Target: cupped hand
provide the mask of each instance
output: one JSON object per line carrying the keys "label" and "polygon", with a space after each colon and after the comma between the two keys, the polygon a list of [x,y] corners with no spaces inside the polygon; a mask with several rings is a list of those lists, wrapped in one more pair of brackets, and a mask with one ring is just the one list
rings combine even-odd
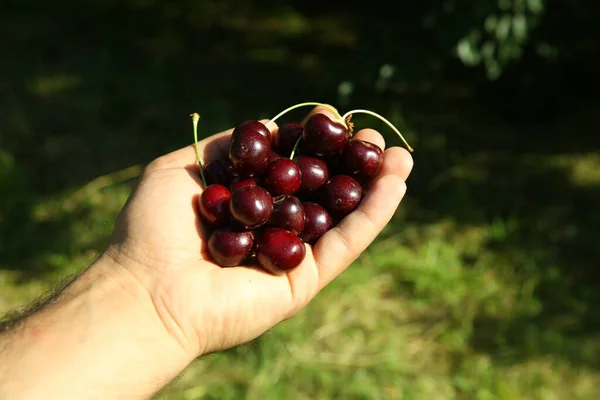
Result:
{"label": "cupped hand", "polygon": [[[322,289],[349,266],[368,246],[391,219],[406,190],[405,182],[412,168],[412,159],[409,153],[399,146],[386,149],[383,137],[373,129],[365,129],[356,133],[354,137],[369,141],[385,149],[383,166],[358,208],[320,238],[314,246],[307,245],[305,260],[296,268],[284,275],[272,275],[254,266],[222,268],[212,262],[206,248],[207,234],[199,218],[197,204],[202,187],[198,172],[195,149],[192,145],[161,157],[149,164],[118,219],[112,243],[107,253],[119,263],[127,268],[146,288],[158,316],[168,333],[193,357],[227,348],[250,341],[299,311]],[[205,162],[227,158],[229,140],[232,129],[205,139],[199,143],[200,152]],[[334,117],[331,111],[323,107],[317,107],[309,115],[319,112]],[[269,128],[276,134],[276,126],[269,124]]]}

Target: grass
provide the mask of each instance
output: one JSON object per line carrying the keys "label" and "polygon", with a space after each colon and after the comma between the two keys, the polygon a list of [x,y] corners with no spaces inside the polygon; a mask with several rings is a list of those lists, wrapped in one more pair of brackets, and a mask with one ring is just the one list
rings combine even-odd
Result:
{"label": "grass", "polygon": [[[287,9],[262,18],[263,12],[203,1],[200,11],[182,18],[180,9],[168,3],[146,2],[99,3],[64,24],[55,24],[73,11],[56,4],[2,14],[0,24],[9,38],[11,62],[0,64],[0,115],[3,121],[0,152],[0,314],[27,303],[60,280],[88,266],[106,245],[115,218],[128,195],[140,166],[159,155],[191,142],[190,112],[202,113],[201,135],[225,129],[244,119],[266,117],[297,102],[316,100],[375,110],[395,122],[416,150],[407,196],[391,224],[359,259],[296,317],[283,323],[254,342],[197,360],[155,399],[503,399],[597,399],[600,395],[600,325],[599,260],[600,154],[597,145],[599,103],[591,101],[557,109],[537,119],[527,110],[527,96],[516,105],[513,93],[479,83],[476,74],[457,83],[452,75],[464,76],[463,68],[435,57],[446,72],[445,77],[413,82],[405,73],[427,69],[409,60],[387,92],[377,93],[367,88],[374,79],[364,71],[347,99],[335,93],[350,64],[356,71],[374,69],[370,61],[360,66],[352,50],[358,36],[343,19],[323,14],[312,20]],[[389,144],[400,145],[400,140],[374,118],[357,116],[353,122],[382,130]],[[408,36],[420,54],[432,49]],[[376,56],[380,49],[370,45],[359,54]],[[542,97],[530,94],[539,112]],[[36,26],[35,34],[23,27]]]}

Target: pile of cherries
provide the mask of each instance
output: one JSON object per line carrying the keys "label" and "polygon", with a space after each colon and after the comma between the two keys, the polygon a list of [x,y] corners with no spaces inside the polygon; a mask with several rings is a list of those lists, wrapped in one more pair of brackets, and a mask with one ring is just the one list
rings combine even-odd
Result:
{"label": "pile of cherries", "polygon": [[[199,214],[211,233],[206,246],[214,262],[223,267],[232,267],[255,262],[270,273],[279,274],[297,267],[305,257],[305,243],[312,245],[343,218],[358,207],[370,182],[380,172],[383,162],[383,151],[377,145],[351,137],[352,126],[347,116],[334,120],[323,114],[318,113],[309,117],[303,126],[294,122],[284,123],[273,136],[266,125],[258,121],[246,121],[236,126],[230,138],[228,159],[218,159],[203,165],[199,156],[200,171],[205,187],[199,198]],[[194,133],[197,146],[197,130],[198,114],[191,114],[194,118]]]}

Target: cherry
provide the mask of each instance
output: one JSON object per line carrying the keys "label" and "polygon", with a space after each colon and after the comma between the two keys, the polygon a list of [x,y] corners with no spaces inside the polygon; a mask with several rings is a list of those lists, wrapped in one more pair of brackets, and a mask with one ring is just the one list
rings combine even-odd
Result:
{"label": "cherry", "polygon": [[319,204],[312,202],[305,202],[303,206],[305,214],[305,224],[303,232],[299,236],[305,243],[313,244],[325,233],[333,226],[333,220],[326,210]]}
{"label": "cherry", "polygon": [[255,252],[258,263],[266,270],[274,274],[280,274],[291,270],[298,266],[304,259],[306,250],[304,244],[300,238],[292,232],[279,228],[267,228],[257,237]]}
{"label": "cherry", "polygon": [[241,123],[235,127],[232,133],[231,139],[233,139],[251,132],[258,133],[263,136],[271,143],[271,133],[269,129],[265,125],[259,121],[254,120],[250,120]]}
{"label": "cherry", "polygon": [[230,192],[234,192],[236,190],[241,187],[250,186],[258,186],[256,181],[254,178],[250,178],[239,175],[235,176],[235,178],[234,176],[229,185],[229,188]]}
{"label": "cherry", "polygon": [[228,227],[215,230],[210,236],[207,244],[208,250],[214,262],[223,267],[232,267],[241,265],[251,256],[254,245],[254,233],[251,231],[240,230]]}
{"label": "cherry", "polygon": [[[314,102],[302,102],[294,105],[283,110],[268,122],[273,123],[279,118],[285,114],[297,108],[307,106],[320,106],[329,109],[337,118],[333,121],[323,114],[315,114],[308,119],[303,129],[303,137],[306,147],[312,150],[313,154],[321,156],[340,154],[348,140],[348,135],[344,138],[340,132],[352,133],[354,124],[349,121],[354,114],[366,114],[377,118],[391,128],[402,140],[410,152],[414,151],[398,130],[392,123],[382,116],[372,111],[364,109],[355,109],[347,112],[343,115],[340,115],[337,110],[326,104]],[[324,143],[322,139],[326,139]]]}
{"label": "cherry", "polygon": [[274,148],[276,148],[278,152],[282,154],[289,155],[292,151],[297,141],[302,134],[303,129],[301,124],[293,122],[288,122],[279,127],[277,135],[274,136],[273,143]]}
{"label": "cherry", "polygon": [[257,132],[250,131],[245,133],[231,139],[229,150],[229,158],[233,165],[235,172],[241,175],[250,177],[261,173],[265,170],[269,163],[271,148],[269,141],[266,137]]}
{"label": "cherry", "polygon": [[270,155],[269,162],[271,162],[277,159],[283,157],[280,154],[272,150]]}
{"label": "cherry", "polygon": [[247,229],[255,229],[265,224],[271,217],[273,209],[273,202],[270,194],[264,188],[257,186],[247,186],[236,189],[231,195],[229,203],[230,213],[234,220]]}
{"label": "cherry", "polygon": [[348,145],[343,154],[343,162],[345,170],[349,175],[360,178],[372,178],[378,175],[381,170],[383,162],[383,152],[379,146],[369,142],[357,139],[353,139],[349,141]]}
{"label": "cherry", "polygon": [[335,175],[323,186],[323,199],[325,207],[329,212],[335,216],[343,216],[353,211],[359,204],[362,198],[363,192],[361,185],[352,177],[345,175]]}
{"label": "cherry", "polygon": [[281,228],[289,231],[295,234],[299,234],[303,231],[305,224],[305,215],[304,208],[301,201],[296,197],[289,195],[284,195],[273,198],[273,212],[269,222],[268,221],[268,226]]}
{"label": "cherry", "polygon": [[299,166],[293,161],[287,158],[282,157],[271,162],[268,166],[264,173],[263,180],[264,187],[274,196],[286,194],[293,194],[298,190],[301,184],[301,172]]}
{"label": "cherry", "polygon": [[216,184],[227,185],[230,177],[230,172],[226,163],[221,160],[213,160],[205,165],[204,170],[204,175],[206,179],[206,183],[209,185]]}
{"label": "cherry", "polygon": [[301,183],[299,191],[305,193],[310,193],[315,191],[325,184],[329,178],[329,174],[327,164],[321,159],[315,157],[305,156],[301,156],[296,159],[296,163],[298,164],[301,174]]}
{"label": "cherry", "polygon": [[313,245],[344,216],[356,209],[359,205],[368,182],[381,171],[384,152],[372,143],[350,138],[354,128],[350,120],[353,114],[366,114],[379,118],[398,134],[409,150],[413,151],[397,129],[383,117],[369,110],[357,109],[341,115],[329,105],[311,102],[294,105],[281,112],[268,122],[273,123],[284,114],[298,107],[320,105],[330,110],[336,116],[330,118],[324,114],[314,114],[302,125],[294,122],[286,123],[280,127],[276,136],[272,135],[266,124],[254,120],[241,123],[233,130],[229,145],[229,156],[227,160],[216,160],[204,165],[201,157],[197,136],[197,127],[200,116],[196,113],[192,114],[197,159],[204,189],[198,200],[199,216],[213,230],[207,241],[208,251],[215,262],[224,267],[236,266],[249,261],[254,254],[258,262],[266,271],[279,274],[297,267],[306,256],[305,243]]}
{"label": "cherry", "polygon": [[340,154],[345,148],[349,139],[348,129],[341,123],[333,121],[324,114],[318,113],[311,116],[306,122],[303,129],[303,136],[304,146],[309,153],[319,156],[331,156]]}
{"label": "cherry", "polygon": [[198,202],[200,214],[203,220],[212,226],[216,226],[226,221],[229,215],[229,201],[232,193],[224,186],[219,184],[213,184],[204,189],[199,198],[199,202]]}

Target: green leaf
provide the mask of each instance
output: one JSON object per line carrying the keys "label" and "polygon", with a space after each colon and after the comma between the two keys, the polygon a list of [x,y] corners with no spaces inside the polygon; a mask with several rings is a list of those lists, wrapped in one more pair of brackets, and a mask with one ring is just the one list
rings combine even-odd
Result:
{"label": "green leaf", "polygon": [[526,39],[527,35],[527,20],[524,14],[518,14],[513,17],[512,22],[513,35],[518,43],[522,43]]}
{"label": "green leaf", "polygon": [[513,9],[514,12],[518,14],[520,14],[524,12],[526,7],[525,2],[525,0],[514,0]]}
{"label": "green leaf", "polygon": [[510,14],[504,14],[501,18],[497,26],[496,31],[496,36],[498,40],[502,42],[506,40],[510,31],[511,21],[512,23],[512,18]]}
{"label": "green leaf", "polygon": [[529,11],[533,13],[534,14],[538,14],[542,12],[544,8],[543,1],[544,0],[527,0],[528,6]]}
{"label": "green leaf", "polygon": [[506,41],[499,49],[499,60],[504,63],[508,62],[508,61],[516,59],[520,57],[522,51],[520,45],[515,42],[511,41]]}
{"label": "green leaf", "polygon": [[485,31],[489,33],[493,33],[495,30],[498,24],[498,18],[497,16],[492,14],[487,17],[484,22],[484,27]]}
{"label": "green leaf", "polygon": [[493,80],[497,79],[500,75],[502,71],[502,70],[498,62],[494,60],[490,60],[487,64],[486,66],[486,70],[488,78],[488,79]]}
{"label": "green leaf", "polygon": [[496,48],[496,43],[490,40],[488,40],[482,45],[481,52],[482,55],[485,60],[490,60],[494,59],[494,56]]}
{"label": "green leaf", "polygon": [[473,45],[473,41],[469,38],[464,38],[459,41],[457,48],[457,54],[459,58],[464,64],[472,66],[479,64],[481,58],[480,55],[476,50]]}

